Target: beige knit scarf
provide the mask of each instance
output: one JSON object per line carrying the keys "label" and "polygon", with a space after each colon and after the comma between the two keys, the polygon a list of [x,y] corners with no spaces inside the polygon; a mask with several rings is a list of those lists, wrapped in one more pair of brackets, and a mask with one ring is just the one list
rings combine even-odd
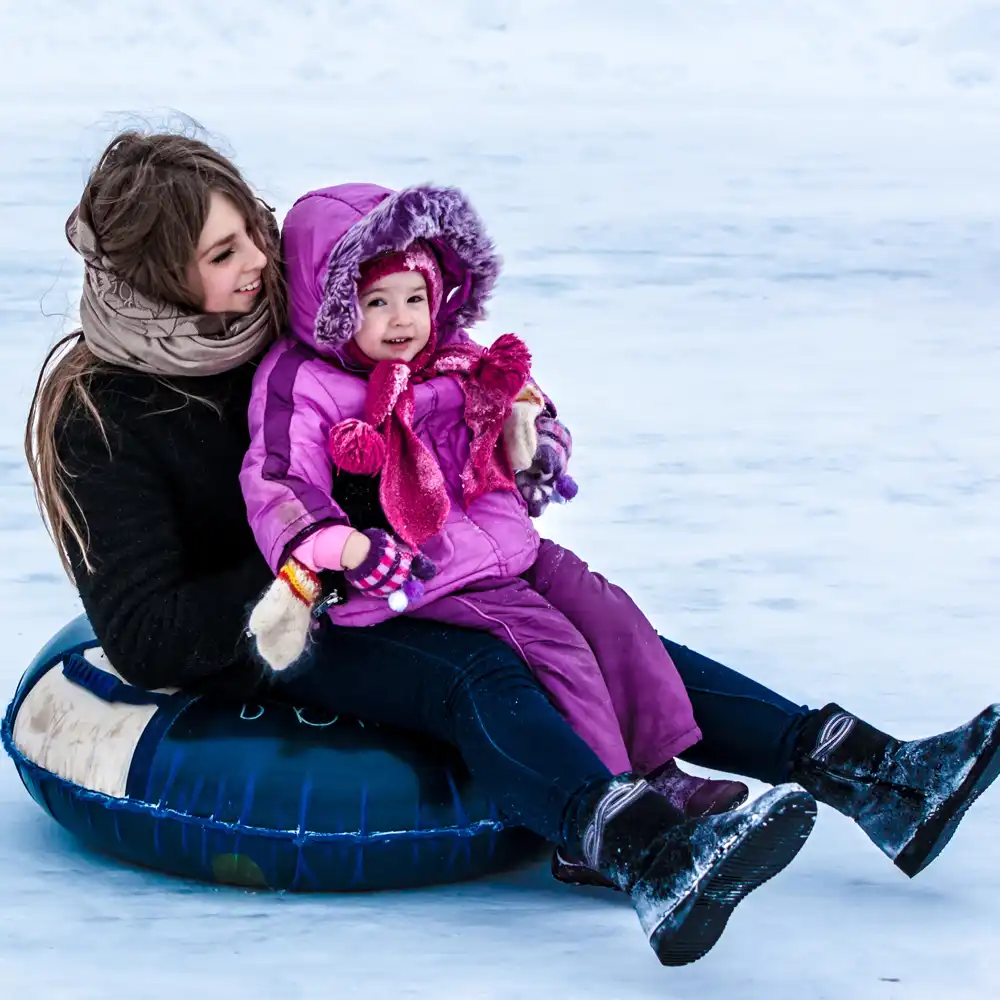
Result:
{"label": "beige knit scarf", "polygon": [[101,359],[146,373],[167,376],[206,376],[235,368],[259,354],[275,335],[266,297],[262,295],[255,309],[249,314],[200,314],[144,296],[115,274],[109,260],[102,255],[94,231],[79,217],[78,208],[70,215],[66,225],[67,239],[85,261],[85,277],[80,309],[81,322],[85,343]]}

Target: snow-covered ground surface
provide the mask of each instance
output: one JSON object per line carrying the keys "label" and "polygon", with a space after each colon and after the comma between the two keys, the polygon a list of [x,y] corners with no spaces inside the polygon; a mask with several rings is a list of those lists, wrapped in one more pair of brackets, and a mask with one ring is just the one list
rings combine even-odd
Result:
{"label": "snow-covered ground surface", "polygon": [[[397,185],[429,180],[463,185],[475,198],[509,262],[486,333],[519,330],[532,342],[540,376],[575,434],[579,500],[549,515],[544,528],[631,589],[663,632],[726,661],[805,703],[836,700],[902,737],[949,729],[1000,696],[1000,618],[993,612],[1000,578],[1000,187],[1000,7],[964,0],[681,0],[609,4],[588,0],[371,0],[256,2],[8,0],[0,6],[0,612],[5,635],[1,687],[10,692],[31,655],[78,607],[35,511],[21,449],[23,420],[40,357],[73,315],[81,271],[61,232],[93,157],[127,111],[159,121],[170,107],[197,117],[282,211],[308,187],[356,178]],[[911,884],[848,822],[827,809],[797,863],[740,908],[711,956],[682,971],[659,968],[623,899],[554,885],[541,864],[486,882],[399,894],[302,898],[199,886],[123,867],[83,851],[34,805],[8,762],[0,767],[0,994],[41,1000],[126,998],[595,998],[932,1000],[993,997],[1000,974],[1000,791],[978,803],[943,858]]]}

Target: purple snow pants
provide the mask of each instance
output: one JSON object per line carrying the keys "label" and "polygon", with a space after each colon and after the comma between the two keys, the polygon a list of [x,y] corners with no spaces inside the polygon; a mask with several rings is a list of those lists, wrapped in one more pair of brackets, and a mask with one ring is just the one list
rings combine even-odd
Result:
{"label": "purple snow pants", "polygon": [[625,592],[592,571],[576,554],[543,538],[535,564],[519,578],[482,581],[411,612],[412,616],[487,632],[511,646],[529,666],[557,709],[613,774],[632,770],[645,775],[702,739],[684,685],[653,627]]}

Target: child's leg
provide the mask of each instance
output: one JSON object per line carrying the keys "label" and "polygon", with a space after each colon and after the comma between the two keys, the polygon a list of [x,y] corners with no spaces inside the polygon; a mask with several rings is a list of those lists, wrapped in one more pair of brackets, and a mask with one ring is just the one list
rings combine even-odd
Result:
{"label": "child's leg", "polygon": [[536,563],[522,576],[525,581],[574,625],[592,649],[604,677],[634,770],[646,775],[700,740],[701,736],[683,682],[654,628],[624,591],[590,570],[586,563],[569,550],[543,538]]}
{"label": "child's leg", "polygon": [[569,621],[520,578],[505,580],[489,580],[436,600],[411,612],[411,616],[486,632],[508,644],[529,666],[555,706],[574,730],[591,748],[613,774],[630,770],[630,761],[618,724],[613,704],[600,669],[586,640]]}

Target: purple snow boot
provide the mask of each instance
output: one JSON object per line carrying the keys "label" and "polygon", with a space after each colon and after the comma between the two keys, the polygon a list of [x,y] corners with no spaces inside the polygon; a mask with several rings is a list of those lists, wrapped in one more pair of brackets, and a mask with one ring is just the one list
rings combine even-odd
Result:
{"label": "purple snow boot", "polygon": [[674,761],[669,761],[648,780],[653,790],[664,797],[676,808],[690,818],[697,818],[726,812],[744,803],[749,795],[749,788],[741,782],[730,780],[717,780],[701,778],[682,771]]}
{"label": "purple snow boot", "polygon": [[[669,761],[647,780],[650,789],[667,800],[673,807],[688,818],[699,818],[726,812],[744,803],[749,795],[749,787],[738,781],[705,779],[683,772],[674,761]],[[552,856],[551,873],[556,880],[569,884],[618,889],[615,884],[582,862],[569,858],[557,847]]]}

